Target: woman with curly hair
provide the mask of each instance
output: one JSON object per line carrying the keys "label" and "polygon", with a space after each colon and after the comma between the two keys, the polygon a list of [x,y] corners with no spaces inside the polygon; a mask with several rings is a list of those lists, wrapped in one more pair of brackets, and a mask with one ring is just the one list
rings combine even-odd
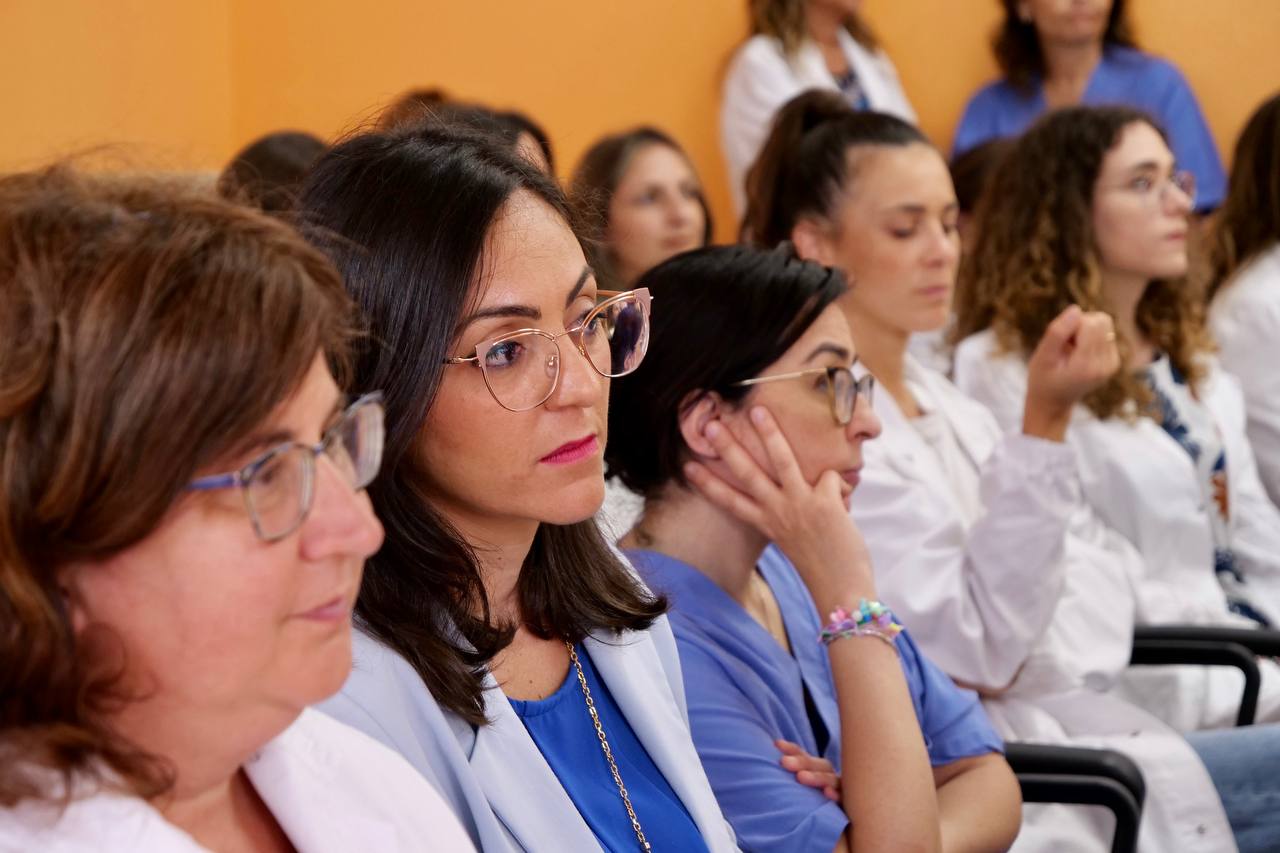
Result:
{"label": "woman with curly hair", "polygon": [[[1012,424],[1027,376],[1026,361],[1060,311],[1071,305],[1112,315],[1125,365],[1078,405],[1067,436],[1078,452],[1084,493],[1098,516],[1137,548],[1146,564],[1138,586],[1138,621],[1275,626],[1280,618],[1280,514],[1263,491],[1244,428],[1244,410],[1239,388],[1216,364],[1204,325],[1200,294],[1187,284],[1187,227],[1194,200],[1194,182],[1177,168],[1164,136],[1147,116],[1124,107],[1067,109],[1042,119],[1008,154],[979,213],[979,237],[962,273],[957,323],[956,383],[987,404],[1006,427]],[[1231,673],[1189,671],[1179,693],[1199,700],[1179,701],[1170,682],[1144,684],[1132,697],[1183,730],[1230,723],[1239,690],[1217,680]],[[1280,671],[1267,664],[1259,718],[1280,719]]]}
{"label": "woman with curly hair", "polygon": [[1211,257],[1212,267],[1210,325],[1219,346],[1222,365],[1238,379],[1246,400],[1247,432],[1257,459],[1260,476],[1273,502],[1280,503],[1280,377],[1274,366],[1280,359],[1280,93],[1264,103],[1252,116],[1237,143],[1227,198],[1215,221]]}
{"label": "woman with curly hair", "polygon": [[1226,179],[1216,146],[1191,87],[1176,66],[1164,59],[1138,50],[1127,18],[1125,0],[1003,0],[1005,16],[993,39],[993,49],[1002,77],[973,94],[957,127],[953,152],[956,157],[988,140],[1020,134],[1046,111],[1076,105],[1124,104],[1151,112],[1168,131],[1171,146],[1180,164],[1195,175],[1200,188],[1197,201],[1198,210],[1212,210],[1222,201]]}

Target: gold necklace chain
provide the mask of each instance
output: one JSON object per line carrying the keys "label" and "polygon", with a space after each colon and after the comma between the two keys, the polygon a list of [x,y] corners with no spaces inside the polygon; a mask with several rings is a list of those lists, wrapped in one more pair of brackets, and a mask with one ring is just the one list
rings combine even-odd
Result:
{"label": "gold necklace chain", "polygon": [[577,676],[604,755],[642,850],[651,851],[651,847],[646,838],[633,807],[614,758],[585,677],[584,671],[573,645],[566,641],[570,659],[576,669]]}

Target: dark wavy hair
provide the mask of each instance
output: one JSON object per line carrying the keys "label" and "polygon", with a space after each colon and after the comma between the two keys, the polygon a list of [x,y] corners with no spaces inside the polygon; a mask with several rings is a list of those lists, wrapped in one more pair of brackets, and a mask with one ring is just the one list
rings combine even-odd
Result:
{"label": "dark wavy hair", "polygon": [[521,132],[527,134],[536,141],[546,160],[550,173],[555,174],[555,157],[550,139],[544,128],[525,113],[515,110],[498,110],[481,104],[456,100],[440,88],[408,89],[377,116],[375,130],[388,131],[426,121],[437,121],[491,134],[513,147],[517,146]]}
{"label": "dark wavy hair", "polygon": [[[185,187],[135,178],[89,178],[62,164],[47,171],[0,178],[0,422],[0,808],[27,798],[62,798],[50,784],[50,769],[69,798],[76,778],[88,776],[151,798],[172,786],[172,770],[161,756],[149,756],[111,731],[111,712],[136,698],[121,691],[122,668],[102,658],[115,659],[119,642],[105,625],[74,631],[57,575],[70,563],[100,561],[151,536],[198,470],[223,462],[295,392],[318,355],[325,352],[340,367],[351,334],[352,306],[332,265],[288,226],[257,211]],[[154,567],[158,572],[183,570],[176,565]]]}
{"label": "dark wavy hair", "polygon": [[[686,161],[696,174],[688,155],[674,139],[659,129],[644,126],[607,136],[594,143],[582,157],[570,181],[569,198],[581,227],[593,269],[610,290],[621,287],[605,236],[609,223],[609,211],[613,196],[635,156],[642,150],[652,145],[661,145],[671,149]],[[699,183],[698,201],[704,216],[703,245],[710,244],[714,227],[710,207]]]}
{"label": "dark wavy hair", "polygon": [[1210,276],[1208,296],[1212,297],[1243,266],[1280,241],[1280,93],[1261,104],[1249,120],[1237,141],[1227,195],[1215,221],[1210,256]]}
{"label": "dark wavy hair", "polygon": [[[369,323],[370,343],[355,353],[354,391],[383,390],[387,433],[382,472],[367,490],[386,531],[385,544],[366,566],[355,617],[363,629],[402,656],[443,706],[474,724],[483,724],[483,679],[489,660],[509,643],[515,628],[492,620],[476,556],[470,544],[431,503],[424,487],[431,479],[416,450],[456,337],[458,320],[474,295],[490,228],[514,193],[529,192],[571,224],[570,208],[557,185],[497,139],[455,128],[430,123],[356,136],[336,146],[316,164],[303,191],[299,212],[301,226],[333,259]],[[592,519],[568,526],[541,524],[520,575],[517,592],[526,627],[539,636],[578,641],[592,630],[642,630],[665,610],[665,600],[648,595],[616,557]]]}
{"label": "dark wavy hair", "polygon": [[796,258],[786,243],[770,251],[738,246],[710,247],[683,253],[652,269],[637,284],[648,289],[662,310],[654,314],[647,358],[633,374],[614,380],[609,415],[609,439],[605,455],[609,476],[618,476],[626,487],[651,499],[669,483],[686,484],[682,469],[686,451],[679,424],[680,416],[706,394],[714,391],[729,403],[743,399],[752,389],[733,384],[756,376],[780,357],[847,288],[844,276],[837,270]]}
{"label": "dark wavy hair", "polygon": [[[992,40],[993,53],[1004,77],[1013,87],[1029,94],[1033,89],[1037,79],[1043,77],[1046,71],[1042,49],[1034,23],[1022,20],[1018,12],[1019,0],[1003,0],[1005,15]],[[1126,0],[1113,0],[1103,39],[1104,45],[1114,45],[1137,48],[1126,12]]]}
{"label": "dark wavy hair", "polygon": [[774,118],[770,133],[746,177],[747,205],[739,237],[745,242],[769,248],[789,238],[797,222],[808,216],[829,219],[836,208],[839,196],[856,176],[859,163],[848,156],[851,149],[875,146],[904,146],[914,144],[930,144],[918,128],[892,115],[854,110],[838,92],[813,90],[800,94],[783,106]]}
{"label": "dark wavy hair", "polygon": [[228,199],[247,203],[273,214],[287,213],[292,209],[298,188],[307,170],[328,146],[315,135],[300,131],[277,131],[258,138],[237,153],[219,176],[216,187],[219,194]]}
{"label": "dark wavy hair", "polygon": [[[1020,137],[1003,159],[976,211],[978,235],[971,251],[962,262],[957,293],[954,341],[991,327],[1003,349],[1029,356],[1052,320],[1073,303],[1088,311],[1110,310],[1102,286],[1092,221],[1094,188],[1104,160],[1128,126],[1142,122],[1160,130],[1146,114],[1126,107],[1074,107],[1047,114]],[[1195,387],[1205,374],[1197,355],[1210,350],[1199,295],[1181,278],[1174,280],[1153,279],[1137,305],[1136,325]],[[1145,381],[1123,369],[1083,401],[1099,419],[1127,413],[1131,402],[1146,413],[1153,397]],[[1124,357],[1131,343],[1121,336],[1117,342]]]}

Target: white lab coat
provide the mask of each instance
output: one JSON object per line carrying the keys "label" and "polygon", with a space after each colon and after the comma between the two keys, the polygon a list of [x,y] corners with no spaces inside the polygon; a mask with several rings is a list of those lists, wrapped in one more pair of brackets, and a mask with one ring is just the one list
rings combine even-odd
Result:
{"label": "white lab coat", "polygon": [[[1212,568],[1214,546],[1197,475],[1186,451],[1150,418],[1099,420],[1082,405],[1076,407],[1068,432],[1068,442],[1076,451],[1084,496],[1099,521],[1134,545],[1144,564],[1137,582],[1136,618],[1139,624],[1179,623],[1248,626],[1254,624],[1230,613]],[[1227,458],[1232,512],[1232,543],[1252,600],[1278,625],[1280,621],[1280,513],[1263,492],[1245,433],[1242,397],[1234,381],[1213,364],[1201,391],[1204,401],[1219,422]],[[1128,669],[1120,685],[1123,694],[1181,731],[1232,725],[1237,710],[1242,682],[1238,672],[1220,667]],[[1027,379],[1026,362],[1019,354],[1000,353],[993,332],[988,330],[962,341],[955,353],[956,384],[971,397],[987,405],[1003,428],[1010,429],[1019,424]],[[1280,721],[1280,669],[1272,661],[1262,660],[1263,680],[1257,720],[1268,722]],[[1176,681],[1167,677],[1170,671],[1179,673]]]}
{"label": "white lab coat", "polygon": [[1273,503],[1280,503],[1280,370],[1276,369],[1280,362],[1280,243],[1251,261],[1218,291],[1210,310],[1210,326],[1219,346],[1222,366],[1238,380],[1244,395],[1247,415],[1246,431],[1256,458],[1260,478]]}
{"label": "white lab coat", "polygon": [[[907,358],[907,377],[950,425],[960,447],[981,473],[984,516],[967,525],[944,466],[888,394],[875,402],[884,430],[879,438],[864,445],[864,474],[850,510],[869,547],[880,595],[911,630],[922,650],[955,679],[997,694],[982,700],[995,726],[1007,739],[1117,749],[1137,760],[1149,785],[1139,848],[1144,851],[1217,851],[1234,849],[1231,831],[1211,780],[1192,748],[1172,728],[1111,693],[1130,656],[1138,556],[1125,541],[1098,524],[1082,501],[1074,454],[1069,447],[1012,433],[1003,436],[992,415],[939,374]],[[1112,829],[1111,817],[1092,809],[1028,805],[1015,850],[1107,850]]]}
{"label": "white lab coat", "polygon": [[[442,797],[405,760],[366,735],[313,710],[306,710],[287,730],[268,743],[243,767],[250,781],[299,853],[349,853],[353,851],[474,851],[474,847]],[[93,850],[123,853],[210,853],[187,833],[167,821],[160,812],[138,797],[91,788],[83,781],[86,796],[78,796],[64,812],[44,802],[25,801],[12,809],[0,809],[0,852],[37,851],[52,853]]]}
{"label": "white lab coat", "polygon": [[[775,113],[792,98],[809,89],[839,90],[818,46],[810,40],[803,42],[794,56],[787,57],[778,39],[757,34],[745,42],[736,52],[729,67],[723,88],[721,111],[721,138],[735,209],[740,216],[745,210],[745,176],[767,138]],[[840,44],[865,93],[872,109],[896,115],[914,124],[916,116],[903,90],[893,63],[883,51],[869,51],[842,29],[837,32]]]}
{"label": "white lab coat", "polygon": [[[483,853],[574,851],[599,850],[599,844],[491,674],[486,676],[483,698],[488,724],[476,728],[439,705],[405,659],[364,633],[356,631],[353,672],[340,693],[322,705],[322,710],[366,732],[404,756],[414,768],[441,790]],[[677,648],[665,615],[646,631],[588,636],[584,643],[598,672],[641,743],[689,813],[712,853],[727,853],[738,850],[730,827],[723,817],[691,739]],[[582,735],[594,743],[595,733],[588,730]],[[613,784],[606,774],[599,784]]]}

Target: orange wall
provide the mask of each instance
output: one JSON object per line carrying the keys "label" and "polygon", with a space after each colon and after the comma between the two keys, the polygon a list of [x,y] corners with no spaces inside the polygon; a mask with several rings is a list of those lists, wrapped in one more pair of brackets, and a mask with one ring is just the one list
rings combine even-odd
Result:
{"label": "orange wall", "polygon": [[232,144],[232,90],[228,59],[230,16],[227,3],[210,0],[109,0],[0,0],[0,169],[24,168],[105,143],[125,143],[144,161],[169,169],[207,167],[220,162]]}
{"label": "orange wall", "polygon": [[[160,156],[162,165],[216,169],[239,146],[266,131],[291,125],[329,136],[351,128],[408,85],[439,85],[460,96],[523,109],[543,122],[552,135],[563,175],[596,136],[644,121],[666,127],[685,143],[704,177],[725,238],[733,233],[716,132],[719,74],[746,26],[744,0],[475,0],[469,3],[414,0],[182,0],[0,0],[0,111],[6,126],[0,137],[0,168],[14,168],[68,150],[115,139],[146,144],[145,156]],[[1231,0],[1232,18],[1207,15],[1188,0],[1132,0],[1136,30],[1145,47],[1175,59],[1193,83],[1225,156],[1248,113],[1280,83],[1280,4],[1273,0]],[[986,44],[998,14],[998,0],[865,0],[865,10],[893,57],[928,135],[945,147],[967,94],[995,71]]]}

